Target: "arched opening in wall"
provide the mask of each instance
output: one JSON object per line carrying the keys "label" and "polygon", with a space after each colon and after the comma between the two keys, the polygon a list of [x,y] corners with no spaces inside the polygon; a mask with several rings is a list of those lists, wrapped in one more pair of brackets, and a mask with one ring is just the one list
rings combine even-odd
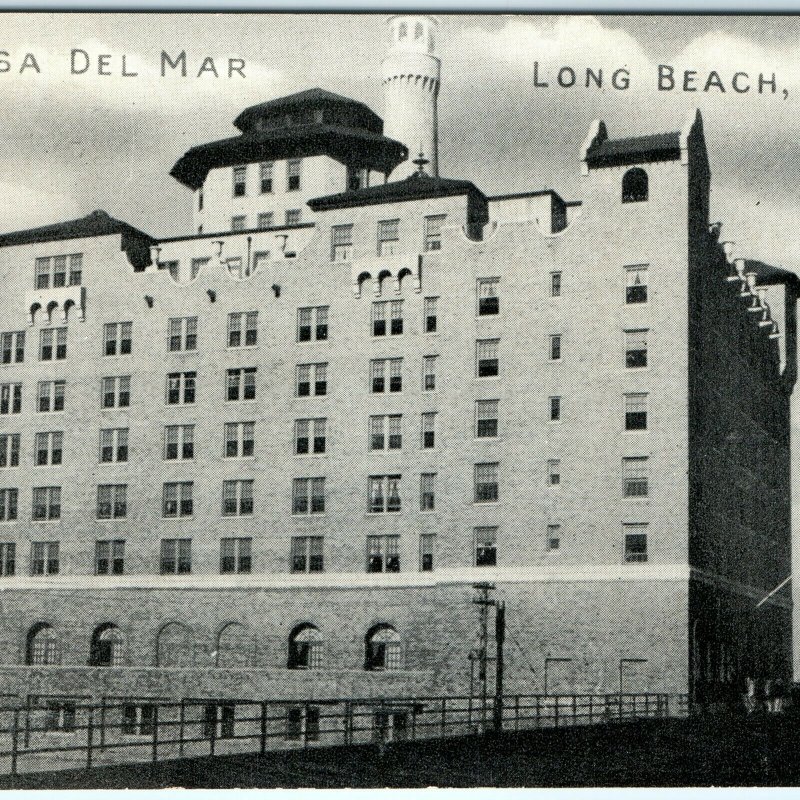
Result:
{"label": "arched opening in wall", "polygon": [[372,627],[368,632],[365,638],[365,669],[371,671],[392,671],[401,669],[401,643],[400,636],[394,628],[387,624],[379,624]]}
{"label": "arched opening in wall", "polygon": [[63,317],[64,321],[68,321],[71,310],[75,307],[75,302],[71,299],[67,299],[63,305]]}
{"label": "arched opening in wall", "polygon": [[61,656],[59,639],[54,629],[47,623],[38,623],[29,630],[26,642],[26,665],[52,665],[59,664]]}
{"label": "arched opening in wall", "polygon": [[156,651],[156,667],[188,667],[194,665],[194,643],[192,631],[188,626],[178,622],[171,622],[163,626],[157,634]]}
{"label": "arched opening in wall", "polygon": [[630,169],[623,175],[622,184],[622,203],[639,202],[648,201],[649,183],[648,176],[645,170],[639,167]]}
{"label": "arched opening in wall", "polygon": [[392,276],[390,270],[383,270],[379,272],[377,279],[379,290],[381,294],[384,292],[385,288],[384,284],[388,281],[392,281]]}
{"label": "arched opening in wall", "polygon": [[289,638],[288,659],[287,665],[289,669],[316,669],[322,667],[322,650],[323,644],[321,635],[317,627],[307,622],[294,628]]}
{"label": "arched opening in wall", "polygon": [[232,622],[225,625],[220,631],[217,638],[216,657],[216,667],[223,668],[251,667],[254,662],[254,642],[252,637],[245,626],[236,622]]}
{"label": "arched opening in wall", "polygon": [[366,282],[370,281],[372,277],[369,272],[362,272],[358,277],[356,282],[359,292],[363,292],[363,287]]}
{"label": "arched opening in wall", "polygon": [[408,277],[412,277],[413,275],[412,271],[408,268],[404,268],[399,271],[397,278],[398,285],[402,291],[403,284],[403,280]]}
{"label": "arched opening in wall", "polygon": [[55,312],[58,307],[58,302],[52,301],[48,303],[46,308],[47,322],[54,322],[53,316]]}
{"label": "arched opening in wall", "polygon": [[123,662],[123,649],[124,641],[121,630],[110,622],[96,628],[92,636],[90,651],[89,665],[106,667],[121,666]]}

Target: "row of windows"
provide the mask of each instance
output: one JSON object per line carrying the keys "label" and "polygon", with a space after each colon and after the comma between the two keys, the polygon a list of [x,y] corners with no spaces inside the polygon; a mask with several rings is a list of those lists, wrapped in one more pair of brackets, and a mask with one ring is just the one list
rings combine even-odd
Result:
{"label": "row of windows", "polygon": [[[402,510],[401,474],[369,476],[367,483],[367,514],[398,513]],[[303,477],[292,480],[292,515],[324,514],[326,508],[325,477]],[[223,480],[222,501],[222,516],[248,516],[254,513],[253,479],[249,479]],[[190,517],[194,514],[193,480],[163,483],[162,514],[164,518]],[[647,456],[622,458],[622,498],[645,498],[649,496],[649,465]],[[97,519],[121,519],[127,516],[127,484],[102,484],[98,486],[97,505]],[[473,502],[477,504],[500,502],[499,462],[475,464]],[[61,486],[33,487],[32,517],[34,521],[61,519]],[[18,519],[18,488],[2,488],[0,492],[0,521],[14,521]],[[435,487],[436,473],[422,473],[420,481],[420,511],[435,510]],[[548,460],[548,484],[555,487],[561,483],[560,460]]]}
{"label": "row of windows", "polygon": [[[365,571],[369,573],[396,573],[401,571],[400,535],[367,535],[365,553]],[[298,536],[291,539],[288,567],[292,573],[318,573],[324,571],[324,536]],[[219,574],[248,574],[252,572],[253,545],[251,537],[225,537],[220,540]],[[165,538],[160,540],[159,570],[161,574],[190,574],[192,570],[192,538]],[[109,539],[95,541],[94,570],[97,575],[125,575],[125,539]],[[56,541],[33,541],[30,546],[29,575],[34,576],[60,574],[60,543]],[[623,523],[623,562],[634,563],[647,561],[647,523]],[[474,566],[496,566],[498,528],[494,526],[476,527],[473,532]],[[418,571],[433,571],[436,563],[436,534],[424,533],[418,536]],[[0,576],[13,577],[17,572],[17,548],[14,542],[0,542]],[[559,524],[547,524],[544,546],[547,551],[557,551],[561,549],[563,527]]]}
{"label": "row of windows", "polygon": [[[396,670],[401,668],[401,638],[393,627],[385,623],[377,623],[368,630],[364,638],[365,649],[364,670]],[[321,631],[316,625],[306,622],[294,627],[288,636],[287,669],[321,669],[324,661],[324,641]],[[120,628],[110,622],[96,627],[90,641],[89,665],[103,667],[122,666],[125,662],[124,652],[125,638]],[[61,641],[55,629],[47,623],[37,623],[28,632],[26,639],[26,665],[57,665],[61,663]],[[173,661],[181,665],[193,660],[189,655],[194,649],[189,629],[180,623],[170,623],[158,632],[158,666],[171,666]],[[228,623],[217,636],[217,653],[236,653],[244,643],[242,633],[245,627],[238,623]],[[123,716],[140,719],[140,715],[123,710]],[[224,663],[224,659],[218,659],[218,663]]]}
{"label": "row of windows", "polygon": [[[257,215],[256,222],[256,229],[263,230],[271,227],[275,224],[273,212],[262,212]],[[232,215],[230,227],[231,232],[240,232],[248,229],[246,215]],[[287,226],[301,224],[301,209],[286,209],[284,217],[284,224]]]}
{"label": "row of windows", "polygon": [[[299,191],[301,187],[302,159],[289,159],[286,163],[286,191]],[[274,190],[274,162],[261,162],[258,167],[259,189],[259,194],[271,194]],[[247,165],[239,165],[232,168],[232,197],[243,197],[247,195]],[[199,199],[200,209],[202,211],[202,201]]]}

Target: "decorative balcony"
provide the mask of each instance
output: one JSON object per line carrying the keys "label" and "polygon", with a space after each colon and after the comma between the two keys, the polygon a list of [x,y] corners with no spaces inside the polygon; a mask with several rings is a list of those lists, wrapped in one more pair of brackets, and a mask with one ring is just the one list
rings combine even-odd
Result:
{"label": "decorative balcony", "polygon": [[54,321],[53,314],[59,312],[61,322],[67,323],[70,309],[76,308],[78,321],[85,322],[85,288],[81,286],[67,286],[54,288],[29,290],[25,294],[25,302],[28,313],[28,323],[31,327],[36,324],[38,313],[39,319],[48,324]]}

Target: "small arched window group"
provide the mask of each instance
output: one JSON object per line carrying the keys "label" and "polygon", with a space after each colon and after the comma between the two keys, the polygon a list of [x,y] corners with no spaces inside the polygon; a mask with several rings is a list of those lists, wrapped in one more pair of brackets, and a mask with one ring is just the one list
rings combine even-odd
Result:
{"label": "small arched window group", "polygon": [[101,666],[106,667],[121,666],[123,662],[123,637],[121,631],[114,624],[106,624],[100,626],[94,631],[91,642],[89,665],[94,666]]}
{"label": "small arched window group", "polygon": [[401,647],[400,636],[392,626],[384,624],[380,624],[372,627],[368,632],[365,638],[365,669],[371,671],[393,671],[401,668]]}
{"label": "small arched window group", "polygon": [[296,627],[292,632],[289,638],[288,660],[287,665],[289,669],[317,669],[323,666],[322,650],[323,644],[320,632],[316,627],[310,624],[303,624]]}
{"label": "small arched window group", "polygon": [[61,659],[60,644],[57,634],[48,623],[39,623],[31,628],[27,636],[26,647],[26,665],[54,665],[59,664]]}
{"label": "small arched window group", "polygon": [[622,183],[622,203],[639,202],[643,202],[648,200],[648,175],[644,169],[638,167],[627,170],[623,176]]}

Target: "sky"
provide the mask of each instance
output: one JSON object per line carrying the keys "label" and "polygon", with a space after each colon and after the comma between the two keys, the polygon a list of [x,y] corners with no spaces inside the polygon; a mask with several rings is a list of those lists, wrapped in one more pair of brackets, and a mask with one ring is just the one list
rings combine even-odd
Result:
{"label": "sky", "polygon": [[[593,119],[604,119],[612,138],[680,129],[688,114],[701,108],[712,170],[712,218],[723,222],[723,239],[735,240],[737,253],[800,271],[799,211],[800,129],[800,18],[709,16],[698,17],[489,15],[459,16],[440,14],[437,47],[443,64],[439,103],[440,171],[444,176],[471,180],[489,195],[552,187],[567,199],[581,199],[579,152]],[[191,194],[167,174],[175,162],[189,147],[237,133],[231,121],[248,105],[317,86],[360,100],[382,115],[380,68],[386,41],[385,15],[261,14],[67,14],[45,13],[0,13],[0,92],[5,116],[0,132],[0,233],[72,218],[100,208],[158,237],[191,232]],[[185,49],[189,75],[159,74],[162,49],[174,57]],[[91,55],[91,67],[83,74],[70,74],[70,50],[80,49]],[[657,91],[658,64],[674,68],[676,90]],[[226,76],[228,58],[245,59],[245,78]],[[575,70],[576,86],[558,87],[557,72],[565,66]],[[603,87],[584,87],[585,69],[603,70]],[[626,69],[631,83],[625,90],[612,87],[611,74]],[[212,57],[219,75],[196,76],[205,56]],[[695,92],[682,91],[683,70],[695,70]],[[775,81],[777,91],[758,93],[758,74]],[[752,87],[746,93],[735,92],[731,81],[737,71],[749,74],[736,85]],[[702,90],[712,70],[725,90]],[[110,76],[98,75],[98,55],[107,53]],[[39,69],[23,68],[26,53],[32,53]],[[136,77],[122,77],[122,54]]]}

